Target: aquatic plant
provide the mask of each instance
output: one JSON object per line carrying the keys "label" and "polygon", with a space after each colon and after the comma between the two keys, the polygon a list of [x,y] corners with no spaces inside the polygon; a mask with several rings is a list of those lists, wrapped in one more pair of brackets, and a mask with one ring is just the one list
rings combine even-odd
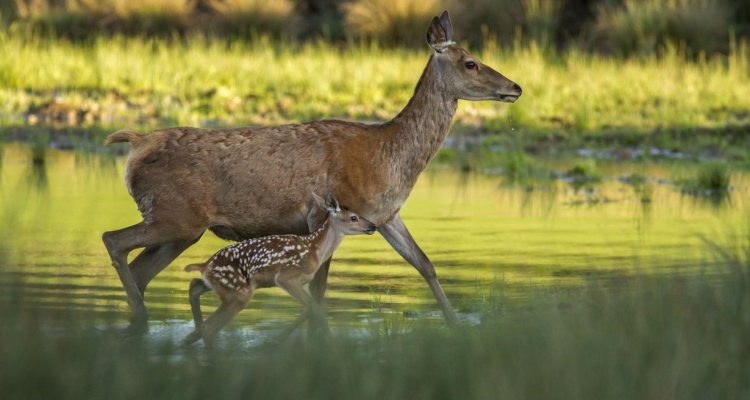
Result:
{"label": "aquatic plant", "polygon": [[682,187],[683,192],[696,195],[712,196],[725,193],[730,189],[731,171],[727,164],[719,162],[700,163],[697,171],[694,177],[684,179],[680,182]]}

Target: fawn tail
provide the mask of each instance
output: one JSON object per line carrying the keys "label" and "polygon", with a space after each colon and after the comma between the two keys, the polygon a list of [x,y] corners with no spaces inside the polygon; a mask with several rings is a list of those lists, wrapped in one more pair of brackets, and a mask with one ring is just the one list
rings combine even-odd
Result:
{"label": "fawn tail", "polygon": [[200,271],[202,272],[206,267],[208,263],[204,262],[205,263],[200,263],[190,264],[188,265],[183,269],[187,272],[196,271]]}

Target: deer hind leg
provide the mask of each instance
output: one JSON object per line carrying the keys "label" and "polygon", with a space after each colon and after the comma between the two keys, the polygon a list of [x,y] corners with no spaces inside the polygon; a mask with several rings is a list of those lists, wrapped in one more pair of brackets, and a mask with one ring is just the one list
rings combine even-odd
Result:
{"label": "deer hind leg", "polygon": [[202,235],[202,233],[195,238],[187,240],[178,240],[153,246],[147,247],[131,261],[129,265],[132,275],[141,294],[145,296],[145,291],[147,286],[152,279],[165,268],[184,251],[198,241]]}
{"label": "deer hind leg", "polygon": [[[155,255],[161,254],[160,260],[162,264],[169,257],[164,257],[163,250],[159,250],[163,244],[173,242],[189,242],[200,236],[204,229],[197,229],[193,231],[182,229],[176,233],[170,225],[162,224],[141,222],[132,226],[114,231],[105,232],[102,237],[104,243],[126,293],[128,302],[133,314],[129,330],[136,332],[142,332],[146,330],[147,312],[143,299],[143,294],[127,261],[127,256],[132,250],[143,247],[150,248],[145,256],[141,257],[139,263],[143,263]],[[174,250],[169,254],[173,255],[165,265],[169,263],[176,255]]]}
{"label": "deer hind leg", "polygon": [[236,292],[222,298],[222,303],[216,311],[208,317],[201,327],[201,334],[205,344],[209,347],[213,346],[218,331],[228,323],[243,309],[247,306],[255,290],[251,289],[243,292]]}
{"label": "deer hind leg", "polygon": [[196,278],[191,281],[189,289],[189,300],[194,320],[195,328],[193,332],[191,333],[182,341],[183,345],[190,345],[202,337],[201,332],[203,322],[203,318],[200,303],[200,297],[205,293],[211,290],[202,280]]}

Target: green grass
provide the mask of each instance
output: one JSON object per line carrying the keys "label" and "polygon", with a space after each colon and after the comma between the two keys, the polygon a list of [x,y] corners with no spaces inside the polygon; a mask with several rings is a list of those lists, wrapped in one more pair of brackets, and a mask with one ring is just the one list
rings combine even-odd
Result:
{"label": "green grass", "polygon": [[731,171],[725,163],[712,162],[700,164],[698,169],[693,176],[679,180],[684,192],[701,195],[708,195],[727,192],[730,188],[731,175]]}
{"label": "green grass", "polygon": [[720,205],[729,198],[731,187],[731,170],[726,163],[712,162],[700,164],[696,173],[691,177],[680,180],[679,183],[684,193],[703,199],[711,201],[715,204]]}
{"label": "green grass", "polygon": [[[98,38],[87,44],[73,44],[64,40],[46,40],[7,31],[0,33],[0,53],[14,56],[0,58],[0,125],[33,124],[60,126],[131,126],[269,124],[332,117],[379,121],[393,117],[406,103],[429,56],[429,50],[382,49],[376,46],[333,47],[327,44],[283,45],[265,40],[246,42],[209,41],[198,37],[179,41],[152,39]],[[490,102],[461,102],[457,117],[458,129],[483,130],[490,133],[539,133],[544,136],[603,135],[617,131],[633,135],[665,131],[723,131],[750,122],[750,76],[746,46],[738,44],[730,56],[692,62],[677,52],[622,61],[572,51],[564,55],[552,55],[534,46],[501,49],[492,45],[477,53],[483,60],[523,86],[525,94],[513,105]]]}
{"label": "green grass", "polygon": [[707,164],[699,170],[695,180],[695,184],[694,188],[698,190],[707,190],[715,192],[725,191],[729,190],[731,177],[731,172],[725,164],[715,163]]}
{"label": "green grass", "polygon": [[465,326],[455,332],[415,325],[404,331],[374,328],[367,337],[340,335],[331,340],[293,340],[278,346],[249,347],[232,334],[215,353],[178,349],[170,338],[122,341],[113,331],[92,329],[89,322],[70,310],[47,314],[24,308],[24,299],[15,295],[11,285],[3,290],[0,298],[4,323],[0,325],[0,385],[5,399],[50,398],[69,399],[102,398],[227,398],[246,397],[272,399],[278,398],[435,399],[471,398],[680,399],[745,398],[750,395],[750,269],[748,247],[738,247],[737,252],[719,248],[721,273],[702,276],[635,277],[605,289],[600,283],[576,292],[536,290],[522,306],[502,295],[502,286],[488,296],[476,295],[484,315],[479,325]]}

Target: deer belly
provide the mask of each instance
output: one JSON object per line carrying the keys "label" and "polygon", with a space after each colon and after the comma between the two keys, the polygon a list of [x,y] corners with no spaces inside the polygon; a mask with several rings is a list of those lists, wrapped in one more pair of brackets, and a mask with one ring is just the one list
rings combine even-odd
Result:
{"label": "deer belly", "polygon": [[239,221],[230,224],[226,223],[213,226],[209,228],[214,234],[223,239],[237,241],[267,236],[273,235],[294,234],[306,234],[310,232],[306,222],[302,217],[297,218],[284,221],[264,221],[261,217],[257,220]]}

